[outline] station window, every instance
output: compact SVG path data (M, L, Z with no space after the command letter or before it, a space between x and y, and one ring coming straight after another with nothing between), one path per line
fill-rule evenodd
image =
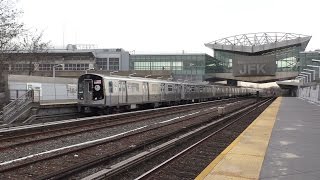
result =
M119 70L119 58L109 58L109 70Z
M77 71L89 69L89 64L85 64L83 63L81 64L65 64L64 69L64 70L69 71Z
M11 66L11 70L15 71L19 71L30 70L31 68L30 69L30 64L14 64Z
M96 58L96 63L99 70L107 70L107 66L109 66L107 64L108 58Z

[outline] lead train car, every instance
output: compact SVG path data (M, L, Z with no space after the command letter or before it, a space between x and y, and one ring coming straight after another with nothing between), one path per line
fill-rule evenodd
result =
M244 95L248 92L243 88L207 85L189 83L175 82L162 80L142 78L132 77L109 76L94 74L85 74L80 76L78 82L78 100L79 110L83 112L90 112L94 111L101 112L105 114L109 113L114 110L121 110L132 109L145 106L154 107L192 102L206 101L207 100L227 97Z

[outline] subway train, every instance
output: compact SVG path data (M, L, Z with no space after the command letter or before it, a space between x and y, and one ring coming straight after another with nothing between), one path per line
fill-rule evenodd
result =
M98 112L102 114L108 114L114 111L120 111L139 108L149 107L154 108L154 107L174 105L194 102L198 102L216 99L254 94L256 92L254 89L246 88L212 85L201 83L194 83L178 82L155 79L134 77L110 76L95 74L84 74L78 78L78 103L79 111L84 112Z

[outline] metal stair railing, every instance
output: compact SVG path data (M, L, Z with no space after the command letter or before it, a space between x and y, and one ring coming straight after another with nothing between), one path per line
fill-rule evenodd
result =
M25 107L32 103L34 99L34 91L32 90L28 90L27 92L16 99L4 107L3 106L2 120L4 121L2 122L7 124L12 122L12 120L11 118L17 113Z

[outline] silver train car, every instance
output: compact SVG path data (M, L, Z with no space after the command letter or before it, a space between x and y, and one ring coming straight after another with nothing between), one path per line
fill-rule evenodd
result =
M102 114L107 114L113 111L125 110L146 107L155 107L205 101L229 97L242 96L248 95L253 93L251 89L244 88L223 86L219 86L200 84L168 81L155 79L132 77L110 76L95 74L84 74L78 78L78 101L79 111L84 112L98 112Z

